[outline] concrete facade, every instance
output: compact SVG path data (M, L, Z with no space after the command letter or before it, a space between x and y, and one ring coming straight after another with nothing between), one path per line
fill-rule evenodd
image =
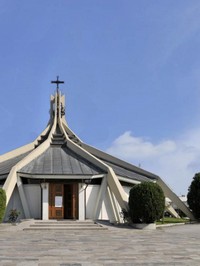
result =
M24 185L25 196L30 213L32 219L36 219L49 220L49 183L42 183L41 185L33 184L28 184ZM81 220L90 219L94 219L94 212L95 207L98 195L100 191L100 185L91 185L79 184L78 203L79 208L78 211L78 218L81 222ZM109 192L108 189L105 193L98 215L95 219L115 221L112 209L114 207L111 205ZM16 209L20 212L19 219L24 219L26 218L24 213L19 194L17 187L16 187L7 207L7 210L4 221L8 220L9 211L12 209ZM121 212L120 206L114 197L114 203L117 209L117 213ZM131 187L122 187L128 196ZM122 218L121 216L120 222L122 222Z

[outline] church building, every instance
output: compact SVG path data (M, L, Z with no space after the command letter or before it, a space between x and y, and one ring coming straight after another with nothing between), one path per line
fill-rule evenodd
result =
M43 220L56 219L70 219L83 220L90 219L95 220L99 219L114 222L121 222L122 218L120 215L122 209L128 210L128 201L129 191L134 185L144 181L157 182L162 188L166 198L170 199L185 215L192 219L194 218L191 212L179 198L163 181L160 177L156 175L108 154L85 143L70 129L65 118L65 96L60 93L59 84L64 82L58 80L51 82L57 84L56 94L51 96L50 103L50 118L46 128L33 142L0 156L0 186L5 190L7 198L7 205L4 220L7 221L10 209L17 209L20 213L20 219L39 219ZM170 205L166 207L170 213L176 217L178 216L174 209Z

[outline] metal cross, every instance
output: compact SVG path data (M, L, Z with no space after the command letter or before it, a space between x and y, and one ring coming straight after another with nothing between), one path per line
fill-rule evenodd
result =
M63 84L64 82L65 81L60 81L59 78L59 76L57 76L57 80L55 81L51 81L51 83L53 83L57 84L57 93L59 89L59 84Z

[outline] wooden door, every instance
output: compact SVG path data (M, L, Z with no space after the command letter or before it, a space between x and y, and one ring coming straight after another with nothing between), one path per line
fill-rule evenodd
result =
M64 189L64 185L62 184L58 184L50 183L49 186L49 219L63 219L64 217L64 208L63 203Z
M64 207L65 205L64 214L64 218L67 219L78 219L78 185L77 183L73 183L71 184L65 184L64 187Z

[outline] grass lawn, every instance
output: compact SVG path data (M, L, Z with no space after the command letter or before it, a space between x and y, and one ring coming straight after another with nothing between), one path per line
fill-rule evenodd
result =
M157 225L161 224L174 223L185 223L190 221L189 219L179 218L168 217L164 217L164 219L160 219L162 220L156 222Z

